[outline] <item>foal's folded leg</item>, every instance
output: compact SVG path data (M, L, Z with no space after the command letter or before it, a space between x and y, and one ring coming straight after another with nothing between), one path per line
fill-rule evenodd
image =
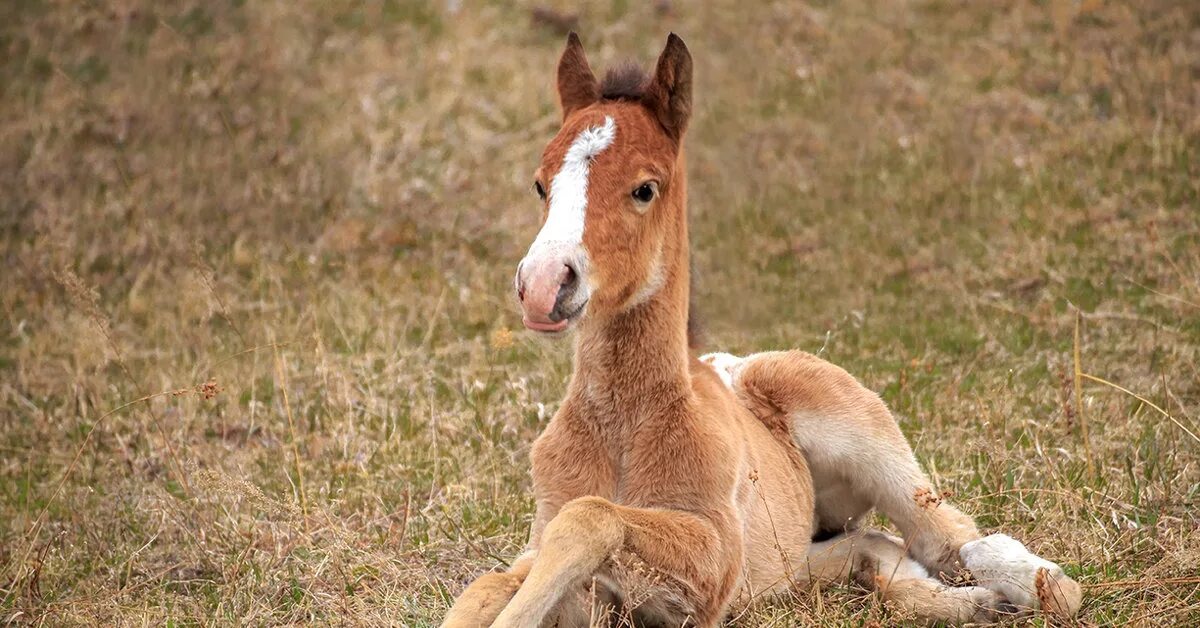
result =
M443 628L485 628L491 625L519 588L533 563L534 553L529 553L515 560L509 571L483 574L469 585L459 596L442 623Z
M937 494L887 407L878 396L840 368L802 351L759 353L743 359L725 353L705 356L745 405L765 420L785 420L797 446L803 451L816 480L839 477L852 497L877 508L900 528L911 555L927 569L954 577L965 568L977 573L981 584L1004 595L1021 608L1045 609L1068 618L1076 613L1081 603L1081 587L1054 564L1027 551L1022 544L1001 534L983 538L972 519ZM826 487L817 486L819 496Z
M925 569L907 554L900 540L878 532L861 530L847 533L810 545L805 568L798 576L825 581L845 580L849 576L869 589L879 592L884 600L898 610L928 622L947 622L953 624L994 621L1013 610L1001 594L979 586L949 587L930 577Z
M680 583L679 590L685 598L673 606L680 616L667 619L667 623L678 625L685 623L709 626L717 623L736 580L735 556L728 556L729 548L723 545L715 527L699 516L679 511L638 509L617 505L598 497L584 497L569 502L548 524L542 535L537 558L520 588L493 624L497 628L522 628L539 625L572 590L587 582L615 553L628 552L657 572Z
M816 483L828 478L837 483L833 494L844 494L843 500L869 509L873 505L894 521L903 533L913 556L927 568L952 574L963 569L957 552L963 544L980 537L972 519L941 500L918 465L904 436L881 399L840 368L807 353L790 351L755 354L740 360L731 356L712 361L729 372L729 380L740 400L764 421L783 421L808 462ZM816 486L820 494L827 486ZM819 512L825 506L818 501Z

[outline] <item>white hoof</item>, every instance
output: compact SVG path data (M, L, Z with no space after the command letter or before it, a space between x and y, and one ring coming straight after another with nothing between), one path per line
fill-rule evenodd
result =
M1073 616L1081 604L1081 590L1078 584L1064 573L1061 567L1028 551L1022 543L1004 534L994 534L962 545L960 555L964 564L982 586L1001 594L1017 607L1046 610L1067 617ZM1038 571L1043 569L1047 571L1039 583Z

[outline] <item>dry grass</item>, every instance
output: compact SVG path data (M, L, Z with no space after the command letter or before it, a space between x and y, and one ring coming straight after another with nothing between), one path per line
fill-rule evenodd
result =
M507 292L512 267L537 228L529 174L557 123L551 71L562 40L552 10L532 22L533 2L193 2L16 0L0 7L0 229L5 267L0 312L0 621L52 624L280 622L433 625L465 582L518 553L530 520L527 447L561 397L569 350L521 335ZM938 484L990 529L1003 529L1063 564L1087 586L1086 624L1200 622L1200 442L1200 316L1200 11L1190 2L1056 2L634 3L584 3L576 17L597 66L631 55L649 61L669 29L683 33L697 59L697 112L689 145L694 251L711 346L739 352L793 346L821 352L884 393ZM890 623L903 618L849 586L809 592L739 615L739 626Z

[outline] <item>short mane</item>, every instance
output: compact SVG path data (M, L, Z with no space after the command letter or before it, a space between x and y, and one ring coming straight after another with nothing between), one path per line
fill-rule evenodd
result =
M649 80L648 76L644 69L634 62L628 61L608 70L600 86L601 98L608 100L625 100L638 101L644 98Z
M627 61L607 71L600 85L601 99L610 100L640 101L645 98L650 79L646 71L635 62ZM695 299L695 277L693 268L690 293L687 324L688 345L690 349L697 350L703 346L704 332L698 317Z

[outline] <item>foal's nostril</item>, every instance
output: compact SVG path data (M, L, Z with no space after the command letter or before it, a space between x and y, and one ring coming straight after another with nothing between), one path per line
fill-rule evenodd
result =
M572 287L577 281L577 273L574 267L570 264L565 264L567 270L560 285L563 287Z
M564 263L564 269L553 307L549 315L550 320L557 322L567 317L568 312L564 312L564 307L574 295L579 281L578 274L574 266L569 263Z

